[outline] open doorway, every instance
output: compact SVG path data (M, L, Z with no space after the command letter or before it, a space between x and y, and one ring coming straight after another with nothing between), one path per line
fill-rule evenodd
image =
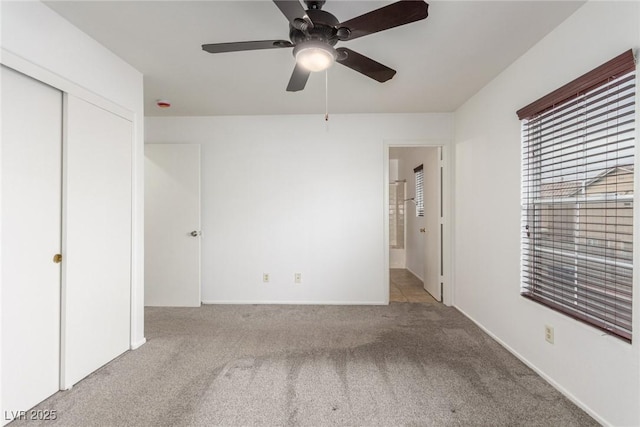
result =
M444 253L445 215L443 191L444 167L442 146L390 146L388 150L388 216L389 301L394 302L439 302L443 300L444 277Z

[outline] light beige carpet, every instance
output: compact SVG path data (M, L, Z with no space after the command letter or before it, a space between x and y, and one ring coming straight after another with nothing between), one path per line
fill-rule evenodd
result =
M338 425L359 426L588 426L598 424L454 309L438 304L393 304L387 306L204 306L200 308L147 308L145 317L147 344L118 358L67 391L58 393L37 407L57 411L57 421L24 421L14 422L13 426L254 426Z

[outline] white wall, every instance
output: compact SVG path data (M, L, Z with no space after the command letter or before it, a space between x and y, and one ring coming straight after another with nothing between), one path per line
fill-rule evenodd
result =
M36 1L4 2L0 4L1 10L1 53L0 62L44 82L129 118L133 121L135 137L133 157L133 210L132 317L131 346L136 347L144 343L143 290L143 163L143 75L41 3Z
M582 406L602 423L640 426L640 299L636 298L634 304L634 344L628 344L519 296L520 270L520 126L515 111L630 48L640 48L640 2L589 2L509 67L458 110L455 116L455 305ZM555 345L545 343L544 324L555 327ZM634 295L640 296L637 273L634 279ZM638 206L636 202L635 223L640 224Z
M246 303L384 303L389 299L384 262L389 248L385 246L384 229L388 180L384 140L395 139L451 140L452 132L452 114L360 115L332 115L328 123L319 115L281 116L170 118L146 117L146 143L197 143L202 145L202 297L204 302L217 303L231 302ZM302 284L294 285L295 272L302 273ZM270 284L262 283L262 272L270 273Z

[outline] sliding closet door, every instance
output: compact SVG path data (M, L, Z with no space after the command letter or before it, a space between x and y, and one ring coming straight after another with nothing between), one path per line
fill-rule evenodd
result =
M63 249L65 256L63 275L62 386L68 388L87 375L129 349L130 337L130 308L131 240L132 122L70 95L65 95L65 117L63 198Z
M1 66L2 140L1 184L2 346L1 355L3 422L38 403L59 390L60 300L60 264L54 262L54 255L60 252L61 232L61 172L62 128L62 92L7 68Z

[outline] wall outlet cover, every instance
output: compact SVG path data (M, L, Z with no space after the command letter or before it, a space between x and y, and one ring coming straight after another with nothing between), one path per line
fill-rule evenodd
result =
M554 344L554 329L552 326L546 325L545 326L545 340L550 343L553 344Z

